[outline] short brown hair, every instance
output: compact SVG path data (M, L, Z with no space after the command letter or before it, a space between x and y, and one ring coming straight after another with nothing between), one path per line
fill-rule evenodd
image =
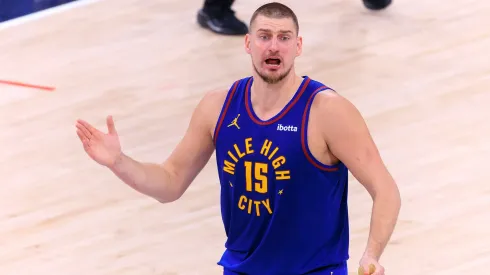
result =
M296 33L299 33L299 25L297 17L295 13L287 6L281 3L275 2L270 2L259 7L253 14L250 21L250 27L258 15L262 15L266 17L279 19L286 18L291 18L295 25Z

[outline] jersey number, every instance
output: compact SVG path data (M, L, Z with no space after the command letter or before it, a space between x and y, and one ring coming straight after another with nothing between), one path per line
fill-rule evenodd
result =
M250 192L254 190L259 193L267 193L268 188L267 177L266 175L268 170L268 164L266 163L245 161L244 163L246 170L246 190ZM258 181L253 183L254 180Z

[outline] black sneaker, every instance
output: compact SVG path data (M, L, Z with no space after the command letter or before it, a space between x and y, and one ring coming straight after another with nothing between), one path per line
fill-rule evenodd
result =
M392 0L363 0L363 3L365 7L371 10L380 10L384 9L389 6L392 2Z
M248 32L248 28L246 24L238 19L235 15L234 11L228 10L218 15L212 15L208 13L202 9L198 11L197 20L201 27L209 29L214 32L219 34L230 35L244 35Z

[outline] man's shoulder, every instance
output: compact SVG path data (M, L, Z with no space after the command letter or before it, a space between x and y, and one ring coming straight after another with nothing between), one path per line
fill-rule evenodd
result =
M210 90L205 93L202 99L202 101L206 102L208 104L213 104L213 105L217 103L223 103L228 93L228 90L226 89L217 89L213 90Z
M238 79L232 82L226 86L208 91L204 93L199 104L197 108L200 115L207 121L210 126L214 127L214 125L218 119L222 109L225 103L227 98L232 91L237 89L237 85L250 77L246 77L244 78Z
M307 75L304 75L303 78L308 80L308 85L311 89L311 87L318 88L314 90L330 91L334 91L335 93L335 89L326 82L328 81L323 81L319 79L314 78Z
M251 76L247 76L247 77L240 78L230 82L227 86L209 91L204 94L202 101L207 103L206 104L206 105L217 106L220 108L225 101L229 93L237 89L239 85L243 85L245 82L251 78Z
M318 92L315 96L312 102L312 108L318 108L322 109L322 110L331 105L334 105L338 103L340 104L344 104L347 99L345 98L332 88L318 81L312 80L318 83L317 85L318 87L319 85Z
M196 110L200 115L204 119L210 122L216 120L226 99L228 93L228 89L216 89L214 90L210 90L204 93L204 94L196 109ZM210 125L212 124L214 123L210 123Z
M336 91L328 87L316 94L311 107L312 111L324 119L323 121L331 119L335 120L341 117L346 116L355 116L359 114L357 107L348 99L340 94Z

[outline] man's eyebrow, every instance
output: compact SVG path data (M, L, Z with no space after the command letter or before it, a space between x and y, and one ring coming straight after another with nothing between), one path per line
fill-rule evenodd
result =
M258 29L257 32L266 32L270 33L273 32L269 29L265 29L261 28L262 29ZM288 33L292 34L293 32L289 30L280 30L279 33Z

